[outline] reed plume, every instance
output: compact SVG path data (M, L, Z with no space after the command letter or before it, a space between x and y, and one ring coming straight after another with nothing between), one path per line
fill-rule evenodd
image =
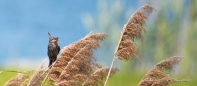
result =
M173 70L175 66L175 65L179 64L179 63L182 59L184 57L178 56L174 56L172 57L171 57L167 59L162 61L157 64L156 65L157 68L162 71L165 70Z
M96 70L91 76L87 78L83 84L83 86L100 86L101 85L102 86L104 84L104 80L105 80L107 75L110 68L103 68ZM111 72L110 76L114 75L118 70L119 72L119 69L115 67L113 67L111 71Z
M177 81L176 80L163 73L164 70L169 71L173 70L174 66L178 64L181 60L183 57L178 56L174 56L172 57L171 57L156 64L144 77L139 83L138 86L166 86L173 82Z
M145 24L145 19L148 19L148 15L155 9L151 6L146 4L144 5L135 12L130 18L126 24L125 24L121 33L121 36L118 44L115 50L114 57L112 61L112 63L106 79L105 84L104 86L106 86L106 84L108 80L109 74L110 76L111 69L115 60L117 57L121 60L127 61L133 58L139 59L138 58L137 51L135 47L133 42L137 39L141 39L142 37L142 32L145 32L146 31L144 27L143 27Z
M62 72L60 76L58 82L57 80L56 86L65 86L65 84L71 86L77 86L82 84L94 70L98 68L97 63L94 61L96 60L95 56L94 56L92 51L92 47L91 47L87 45L78 52L77 53L68 63L64 70Z
M138 57L137 56L137 52L133 42L136 39L141 39L142 37L142 32L145 32L145 28L143 27L145 24L145 19L148 19L148 15L155 9L151 6L146 4L147 5L144 5L133 14L126 24L125 24L121 33L121 37L117 47L116 46L115 55L121 60L126 60L126 61L131 59L132 58Z
M10 79L9 81L4 84L4 86L20 86L23 82L26 77L27 79L27 75L26 75L22 73L18 73L16 77ZM23 84L26 86L28 84Z
M41 85L40 80L41 80L45 77L41 75L45 72L44 69L44 65L46 61L46 59L45 59L40 66L33 74L30 78L29 80L29 84L28 82L27 86L40 86Z
M55 63L52 67L49 72L49 79L53 81L57 81L58 80L60 75L67 65L70 60L71 62L71 60L80 50L81 49L87 45L94 49L96 49L100 46L99 45L98 41L100 40L102 40L107 36L106 34L96 33L91 33L89 34L82 39L77 42L71 44L65 47L61 50L60 55L57 59Z

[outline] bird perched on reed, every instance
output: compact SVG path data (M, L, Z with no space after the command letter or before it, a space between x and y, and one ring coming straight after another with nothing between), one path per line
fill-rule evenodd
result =
M49 63L48 67L50 67L51 66L53 62L55 62L57 58L57 56L60 50L60 47L57 42L58 42L58 37L53 37L53 39L48 31L49 42L48 47L48 53L47 51L49 59Z

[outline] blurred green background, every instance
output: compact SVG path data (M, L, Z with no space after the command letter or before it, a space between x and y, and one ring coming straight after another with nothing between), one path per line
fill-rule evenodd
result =
M124 62L116 61L117 66L120 66L120 72L110 79L108 86L135 86L141 79L146 73L149 70L157 63L172 56L184 56L181 62L173 71L168 74L178 80L187 79L192 81L190 82L178 82L171 85L180 86L194 86L197 82L197 74L196 76L197 66L196 62L197 50L196 46L197 40L197 33L196 35L197 29L197 1L193 0L140 0L136 3L138 8L143 5L148 4L152 6L156 9L153 13L149 15L149 19L146 22L146 32L143 36L143 40L135 41L135 45L137 46L138 54L142 64L134 61ZM93 28L97 31L104 32L110 35L110 37L102 43L101 48L103 48L99 51L99 55L103 55L108 61L112 59L113 55L112 53L109 60L109 55L103 54L103 53L112 51L113 52L119 40L121 29L122 31L123 26L134 12L137 8L128 8L124 5L129 3L119 0L111 2L102 0L98 2L98 15L91 15L91 13L87 13L83 18L85 24L89 31ZM120 20L123 19L124 23Z
M138 53L141 63L140 65L137 61L133 61L124 62L117 59L114 66L120 67L120 71L111 78L109 80L107 86L134 86L138 84L138 83L149 70L157 63L172 56L184 56L184 57L179 65L177 65L175 69L168 74L178 80L188 79L192 82L178 82L171 85L174 86L195 86L197 83L197 73L196 75L197 67L197 63L194 61L197 61L197 33L197 0L140 0L133 2L136 6L128 6L127 0L97 0L97 9L95 9L97 12L93 14L90 12L85 12L81 17L81 21L84 25L86 31L88 32L93 30L96 32L106 33L110 36L101 43L101 47L94 53L98 58L99 63L106 67L110 66L113 56L114 50L119 40L121 31L123 26L128 20L133 13L140 7L145 4L148 4L152 6L156 9L153 13L149 15L149 19L146 22L146 33L143 34L143 40L134 41L137 47ZM0 85L2 85L8 80L12 77L18 73L13 72L0 72ZM10 70L17 70L19 68L14 68ZM9 70L5 68L1 68L2 70Z

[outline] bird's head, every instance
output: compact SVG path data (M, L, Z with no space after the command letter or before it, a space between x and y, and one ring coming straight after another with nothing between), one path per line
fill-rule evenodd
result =
M57 43L57 41L53 39L49 42L52 43Z
M53 37L54 41L55 39L57 43L58 41L58 37Z
M56 45L58 41L58 37L52 37L50 33L48 31L49 43L56 43Z

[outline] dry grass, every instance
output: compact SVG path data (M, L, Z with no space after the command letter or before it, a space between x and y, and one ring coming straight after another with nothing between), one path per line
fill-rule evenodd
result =
M44 70L44 65L46 61L46 58L42 63L38 69L34 70L26 71L21 73L17 73L19 74L15 77L9 80L5 85L6 86L39 86L43 85L41 83L44 78L46 75L43 73L47 72ZM52 82L48 82L46 83L50 83Z
M83 86L99 86L97 85L101 86L99 85L103 86L104 82L103 82L106 78L108 72L110 68L102 68L100 69L99 69L96 71L87 79L86 80L83 84ZM120 69L113 67L111 71L111 75L110 76L114 75L117 71L120 71L118 70Z
M144 31L145 33L145 28L143 27L145 24L145 19L148 19L148 15L155 9L151 6L146 4L147 5L144 5L135 12L130 18L126 24L125 24L121 33L121 37L117 46L115 50L115 54L111 64L110 71L109 69L108 75L105 82L104 86L106 86L108 80L109 74L110 76L111 69L113 66L113 64L115 60L117 57L121 60L127 61L133 58L138 59L137 51L135 46L134 45L134 40L139 39L143 38L142 37L142 32Z
M163 71L165 70L170 71L174 68L174 66L180 62L183 57L177 56L173 56L175 57L171 57L156 64L144 77L139 83L138 86L166 86L170 84L171 82L175 82L175 79L172 78L162 72Z
M76 44L73 48L79 48L79 49L73 57L68 61L66 65L61 72L60 76L59 76L57 81L56 82L56 86L81 86L84 82L84 85L87 86L85 83L85 82L89 80L95 71L96 71L101 68L100 63L99 65L96 61L96 58L93 53L92 49L97 49L98 46L99 48L98 40L103 40L106 36L106 34L90 34L85 37L86 38L81 39L78 43L77 41ZM104 75L100 77L96 77L98 78L97 80L102 77L104 79L105 76L106 78L106 74L102 74ZM99 85L95 83L94 86L98 86ZM51 70L56 66L54 65ZM79 47L84 46L81 48ZM66 52L68 52L67 50ZM101 81L100 82L101 84Z
M146 4L147 5L144 5L135 12L130 18L126 24L125 24L121 33L121 37L118 45L116 48L115 53L120 60L130 60L132 58L136 58L137 56L137 52L133 42L136 39L141 39L142 37L142 32L145 32L145 28L143 27L145 24L145 19L148 19L148 15L155 9L151 6Z
M165 70L173 70L175 66L175 65L179 64L179 63L182 59L184 57L178 56L175 56L171 57L156 64L156 67L162 71Z
M29 80L29 84L28 82L27 86L40 86L41 85L40 80L43 80L44 76L41 75L44 73L44 68L43 70L44 66L44 65L46 61L46 59L45 59L40 66L33 74L30 78Z
M26 75L22 73L17 73L19 74L15 77L11 79L3 85L6 86L20 86L23 82L24 79L28 77Z
M60 76L56 84L57 86L61 86L65 84L73 83L73 86L77 86L77 84L79 84L83 83L94 70L97 69L97 65L94 64L96 64L95 62L95 58L92 51L90 46L85 46L84 48L80 49L80 51L70 60L72 61L69 61L67 66L65 67ZM77 82L75 83L75 85L73 81Z
M52 67L49 74L49 79L53 81L57 81L61 73L67 65L70 60L77 54L78 51L79 53L79 50L87 45L89 45L91 48L96 49L99 47L99 43L98 42L99 40L103 40L107 35L106 34L94 33L96 34L91 33L89 34L82 39L77 42L71 44L65 47L61 50L60 55L56 61L56 62Z

